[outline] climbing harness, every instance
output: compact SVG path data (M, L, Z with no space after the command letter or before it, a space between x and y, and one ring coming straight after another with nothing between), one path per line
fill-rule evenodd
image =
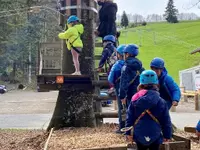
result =
M147 113L153 120L159 124L160 124L160 123L157 118L153 115L149 109L146 109L146 110L141 113L141 114L136 120L133 126L127 127L121 129L121 132L126 132L132 130L138 123L141 118Z

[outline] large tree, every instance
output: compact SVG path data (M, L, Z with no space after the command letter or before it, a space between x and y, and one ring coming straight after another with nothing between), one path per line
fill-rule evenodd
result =
M164 16L166 20L170 23L178 23L178 18L177 17L178 13L178 9L176 9L176 7L174 5L174 1L173 0L169 0L168 2Z
M121 20L121 26L126 28L129 24L129 22L126 12L124 10Z

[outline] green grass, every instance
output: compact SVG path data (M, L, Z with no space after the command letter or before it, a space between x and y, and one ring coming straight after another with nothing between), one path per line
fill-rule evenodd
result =
M164 59L166 63L166 67L170 75L174 78L177 83L179 83L179 71L199 64L199 54L191 55L189 53L200 46L200 31L199 29L200 25L200 21L186 21L188 22L183 22L176 24L170 24L162 22L163 23L153 23L146 26L134 28L130 28L122 31L120 39L120 44L126 44L133 43L141 46L140 49L139 59L143 62L145 69L149 69L149 65L151 61L154 57L160 57Z

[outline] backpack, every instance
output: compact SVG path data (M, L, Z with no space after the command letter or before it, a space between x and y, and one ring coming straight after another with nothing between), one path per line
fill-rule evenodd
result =
M117 59L116 52L114 51L111 56L107 59L107 62L110 68L116 63Z

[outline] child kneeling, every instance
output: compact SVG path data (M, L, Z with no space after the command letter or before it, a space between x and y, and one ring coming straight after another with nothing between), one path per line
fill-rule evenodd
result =
M135 94L132 98L132 100L129 106L127 114L126 125L127 128L132 127L133 131L133 137L130 130L126 132L127 138L129 142L133 142L133 140L136 142L138 150L159 150L160 143L161 145L164 140L166 142L170 140L172 135L171 119L170 118L168 108L166 103L164 99L162 99L159 95L158 80L157 76L155 72L151 70L147 70L142 72L140 76L140 84L138 87L138 93Z

